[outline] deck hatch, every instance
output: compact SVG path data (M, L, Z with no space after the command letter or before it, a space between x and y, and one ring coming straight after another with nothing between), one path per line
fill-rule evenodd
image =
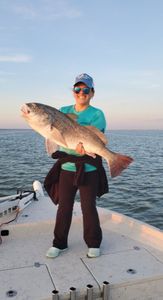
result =
M94 259L84 258L82 259L85 264L91 273L101 286L104 280L108 280L112 284L118 284L129 283L134 281L154 279L160 277L163 279L163 264L147 251L145 249L141 249L138 251L133 249L129 250L119 252L103 255L98 258ZM135 270L132 272L128 270Z
M11 296L11 292L13 291L16 293L16 299L44 299L51 295L51 291L56 287L52 284L51 278L46 267L46 265L40 265L40 267L39 268L35 266L4 270L0 271L0 279L1 277L0 283L1 299L7 300L12 297ZM13 300L15 297L13 296L12 296Z

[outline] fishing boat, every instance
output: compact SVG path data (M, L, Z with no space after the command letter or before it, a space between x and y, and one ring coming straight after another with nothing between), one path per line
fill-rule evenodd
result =
M48 300L69 299L73 300L77 299L130 300L163 300L163 232L159 229L134 219L110 210L98 207L101 225L103 233L103 241L101 247L101 256L96 258L89 258L86 256L87 248L82 238L82 215L79 202L75 202L73 213L73 219L69 236L69 249L58 257L54 259L49 259L45 255L52 242L55 217L57 208L52 202L50 198L44 193L41 183L35 180L32 191L19 191L14 196L0 197L0 230L1 234L0 255L0 300L7 300L10 298L18 300Z

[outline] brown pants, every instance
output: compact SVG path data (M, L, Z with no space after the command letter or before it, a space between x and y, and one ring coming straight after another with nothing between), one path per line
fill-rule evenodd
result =
M96 197L98 182L98 178L97 171L87 172L85 174L85 184L81 185L77 187L73 185L74 177L74 172L62 170L60 175L59 184L59 204L56 218L56 222L54 230L54 235L53 246L58 248L63 249L68 247L68 235L71 223L75 195L78 188L80 193L81 207L83 216L84 238L86 243L89 248L99 248L102 240L102 232L100 226L98 214L96 207Z

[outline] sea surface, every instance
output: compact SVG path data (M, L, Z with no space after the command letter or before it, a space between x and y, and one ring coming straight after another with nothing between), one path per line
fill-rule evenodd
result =
M109 194L102 197L97 201L97 205L113 210L138 219L157 227L163 230L163 131L151 130L141 131L133 130L129 131L123 130L107 131L107 136L109 140L109 148L113 151L129 155L134 158L134 162L118 177L111 179L107 165L104 160L104 165L106 169L109 182ZM0 196L12 195L16 193L17 189L31 190L33 181L38 179L42 184L47 173L54 163L53 159L47 156L44 143L44 139L38 134L31 130L18 130L0 129Z

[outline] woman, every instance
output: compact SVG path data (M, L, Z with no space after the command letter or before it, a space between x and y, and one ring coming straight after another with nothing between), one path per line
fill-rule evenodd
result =
M83 215L84 239L88 247L87 257L96 257L100 256L100 246L102 239L102 233L99 221L98 213L96 207L96 201L97 189L99 182L99 178L96 166L88 164L84 164L84 183L74 186L74 178L76 170L75 164L71 162L66 163L62 164L59 180L59 202L54 231L54 236L53 245L47 252L46 256L52 258L57 257L60 253L68 248L68 235L71 223L75 195L78 188L80 193L81 207ZM78 76L77 75L73 88L73 94L75 101L75 105L66 106L61 108L61 112L68 114L75 114L77 118L77 122L81 125L90 125L95 127L104 132L106 125L105 117L101 110L90 105L90 102L94 95L94 85L92 77L84 73ZM76 152L63 147L59 149L71 155L72 154L80 157L86 154L82 143L79 143L76 148Z

